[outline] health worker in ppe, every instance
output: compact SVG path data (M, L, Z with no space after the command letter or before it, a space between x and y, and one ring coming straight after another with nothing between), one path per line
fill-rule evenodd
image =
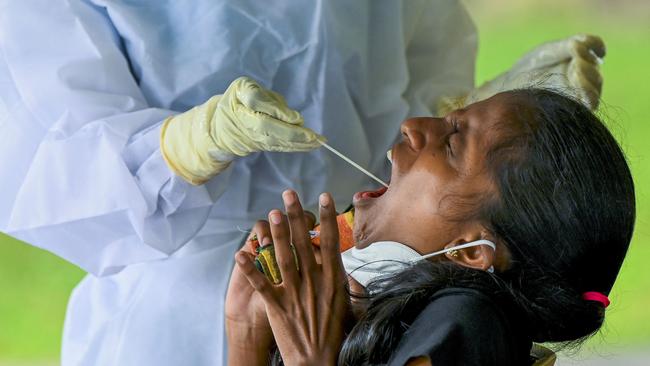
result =
M456 1L388 1L266 2L200 0L192 3L168 2L31 0L0 3L0 150L4 158L0 172L0 230L60 256L89 272L70 297L63 335L62 365L211 365L226 362L223 314L224 298L235 253L247 234L240 232L280 203L277 193L290 186L301 195L305 209L315 210L319 192L329 191L340 208L345 205L356 190L374 188L372 181L319 147L321 137L378 176L388 176L385 152L397 138L397 124L408 116L438 114L440 110L485 97L541 75L556 75L544 80L572 90L594 108L600 91L597 57L605 53L598 38L579 36L539 46L492 83L473 90L476 31L463 5Z

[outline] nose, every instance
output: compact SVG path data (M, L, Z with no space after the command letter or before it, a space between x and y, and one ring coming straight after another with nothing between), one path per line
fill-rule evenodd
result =
M407 139L411 148L418 151L424 148L428 142L436 141L435 137L444 135L444 124L441 119L430 117L417 117L413 118L409 118L402 123L400 130L405 139Z

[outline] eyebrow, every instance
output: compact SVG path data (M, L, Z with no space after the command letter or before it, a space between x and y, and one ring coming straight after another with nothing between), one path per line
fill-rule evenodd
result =
M467 146L466 142L467 132L469 124L466 118L455 118L458 127L458 131L455 135L456 135L457 147L459 143L462 148L459 152L463 156ZM450 138L454 136L452 135Z
M458 124L458 133L456 135L455 147L453 160L455 161L455 167L459 172L463 171L467 164L467 153L469 145L468 143L470 131L474 136L476 128L470 128L470 126L475 125L470 123L468 118L463 113L459 113L455 119ZM463 108L460 112L466 112Z

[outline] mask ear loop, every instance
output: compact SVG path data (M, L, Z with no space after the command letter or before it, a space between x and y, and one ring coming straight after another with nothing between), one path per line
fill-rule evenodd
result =
M425 255L418 257L420 258L410 260L411 263L426 259L435 256L458 250L481 245L486 245L490 247L496 252L496 245L492 241L484 239L474 241L444 249ZM495 267L491 266L487 270L488 272L493 273Z

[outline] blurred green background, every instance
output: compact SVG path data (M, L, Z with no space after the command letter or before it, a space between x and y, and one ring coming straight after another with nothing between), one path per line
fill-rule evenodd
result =
M605 83L601 111L613 131L626 150L636 183L638 202L638 215L634 239L618 281L611 296L613 303L608 310L605 328L577 354L569 355L575 359L588 359L576 364L619 364L637 362L650 365L650 266L644 263L650 256L650 161L650 70L650 1L595 1L562 1L466 0L467 5L476 22L479 32L479 53L476 82L480 83L509 68L526 50L547 40L557 39L578 33L599 34L607 43L607 56L602 67ZM57 364L66 303L69 293L84 274L81 270L46 252L11 239L0 234L0 365L19 364ZM638 353L649 361L621 361L620 355ZM590 361L593 354L608 357L603 361Z
M605 328L584 347L583 353L603 353L616 354L622 350L647 349L647 362L643 365L650 365L650 272L650 266L644 262L650 258L650 145L650 46L650 1L518 1L495 0L489 1L466 1L479 30L479 54L477 68L477 83L490 79L517 60L519 56L532 46L550 39L560 39L572 34L583 33L601 35L607 46L607 54L601 69L604 79L603 92L600 113L625 150L635 179L637 199L637 218L634 237L624 265L611 295L612 305L608 308Z

